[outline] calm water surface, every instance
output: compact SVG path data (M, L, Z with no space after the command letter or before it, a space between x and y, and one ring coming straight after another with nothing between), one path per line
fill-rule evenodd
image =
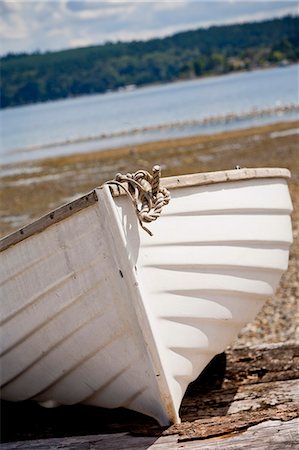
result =
M289 113L281 116L273 115L243 119L238 118L238 114L253 110L298 102L298 64L289 67L261 70L149 87L130 91L116 92L14 108L5 109L0 112L2 126L1 163L20 162L34 159L137 143L153 140L219 131L262 124L276 121L294 119L297 113ZM190 121L195 121L232 113L237 116L228 123L223 122L191 125Z

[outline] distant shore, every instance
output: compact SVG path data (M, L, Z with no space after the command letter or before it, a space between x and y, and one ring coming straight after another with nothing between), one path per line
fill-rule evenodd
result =
M213 74L217 75L257 68L289 65L298 61L296 34L299 19L295 16L290 15L257 22L219 25L207 28L200 28L181 32L165 37L141 41L107 43L103 44L41 53L37 52L32 53L8 54L1 58L2 74L2 88L1 104L3 108L18 105L30 104L116 90L128 86L143 86L180 80L186 80Z
M108 180L113 178L117 172L127 173L142 168L151 170L153 165L159 163L165 176L189 173L214 171L233 168L237 165L244 167L285 167L291 170L292 176L289 185L294 208L292 216L294 242L291 247L289 268L283 277L276 296L267 302L257 319L241 331L237 345L248 345L266 342L275 342L298 339L299 335L297 325L299 321L297 301L299 297L299 168L298 148L299 140L299 121L293 121L247 129L243 129L211 135L203 135L124 147L112 150L93 152L29 162L25 164L13 164L3 167L1 182L1 235L8 234L36 218L90 190Z

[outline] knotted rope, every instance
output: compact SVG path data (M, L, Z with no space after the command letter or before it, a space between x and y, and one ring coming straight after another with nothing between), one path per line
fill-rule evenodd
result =
M151 231L144 226L144 222L149 223L157 219L161 214L163 206L168 204L170 200L170 195L168 190L160 185L161 170L159 165L154 165L152 172L152 176L148 171L140 170L134 173L128 173L125 175L117 173L114 179L105 183L109 185L116 185L119 189L122 188L130 198L135 208L135 211L141 227L150 235L153 235Z

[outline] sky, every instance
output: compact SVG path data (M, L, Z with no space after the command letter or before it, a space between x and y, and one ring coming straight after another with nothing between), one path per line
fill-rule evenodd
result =
M164 37L179 31L188 30L215 25L253 21L282 16L289 14L298 14L298 1L244 0L162 0L158 1L146 0L142 1L108 0L104 1L94 0L0 0L0 50L1 54L65 49L118 41L144 40L154 37Z

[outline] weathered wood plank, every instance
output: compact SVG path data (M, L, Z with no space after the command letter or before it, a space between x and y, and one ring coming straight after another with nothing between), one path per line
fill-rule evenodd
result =
M28 450L66 449L79 450L106 449L104 450L131 450L135 449L142 450L181 450L185 449L202 450L279 450L294 450L299 444L299 435L298 431L299 423L299 419L294 419L287 422L277 421L267 421L248 428L245 432L223 438L214 438L202 440L191 440L183 442L180 440L178 435L155 437L133 437L127 433L119 433L112 435L95 435L80 437L71 437L60 439L51 439L21 442L4 444L1 450L11 450L15 449Z
M299 342L290 342L286 343L275 343L249 347L241 347L226 351L227 362L223 387L233 386L243 384L253 384L274 381L294 379L299 378Z
M234 414L244 412L251 410L254 411L258 409L271 409L278 405L296 404L299 405L299 379L265 383L261 383L254 385L247 385L241 386L237 389L223 389L212 391L207 395L199 395L197 399L194 395L185 398L182 408L184 420L195 420L191 412L188 413L188 408L197 408L196 413L197 417L204 418L214 416L223 416L227 414Z
M251 426L255 425L264 421L280 419L284 421L291 420L298 417L298 406L291 404L285 405L281 404L270 408L244 411L224 416L218 416L196 420L192 422L186 422L179 425L174 425L167 430L164 434L170 434L179 433L181 441L186 441L192 439L201 439L227 435L231 433L242 431Z
M299 345L293 342L281 344L271 344L246 348L237 348L226 352L226 357L219 355L208 370L195 382L188 389L181 408L181 416L185 422L201 418L224 415L228 412L234 413L238 410L243 411L249 408L257 409L257 403L262 407L271 407L276 404L288 402L287 386L290 386L294 402L299 404L297 388L299 376ZM276 395L277 401L273 400ZM223 376L219 377L222 371ZM284 382L279 385L279 381Z
M188 389L181 408L182 423L163 429L150 418L125 410L108 410L83 406L63 407L52 410L47 410L29 402L14 404L5 402L2 412L6 422L3 428L4 440L11 440L46 437L52 438L60 436L59 441L68 448L122 448L126 449L141 448L165 449L188 448L209 449L269 448L280 449L273 436L272 423L279 424L273 428L278 433L282 448L295 448L295 436L299 423L293 420L299 416L299 344L290 343L232 349L228 350L226 354L218 355L199 378ZM38 441L34 441L34 447L13 447L13 445L29 445L27 441L14 444L3 444L8 448L49 448L42 443L38 446ZM257 436L256 447L248 446L246 439L253 439ZM258 443L259 438L270 444L261 448ZM71 441L65 440L67 435L81 434L81 437L71 437ZM239 436L241 440L238 448L233 439ZM109 447L103 439L107 439L115 447ZM82 437L87 434L97 436ZM252 429L248 435L247 428Z

